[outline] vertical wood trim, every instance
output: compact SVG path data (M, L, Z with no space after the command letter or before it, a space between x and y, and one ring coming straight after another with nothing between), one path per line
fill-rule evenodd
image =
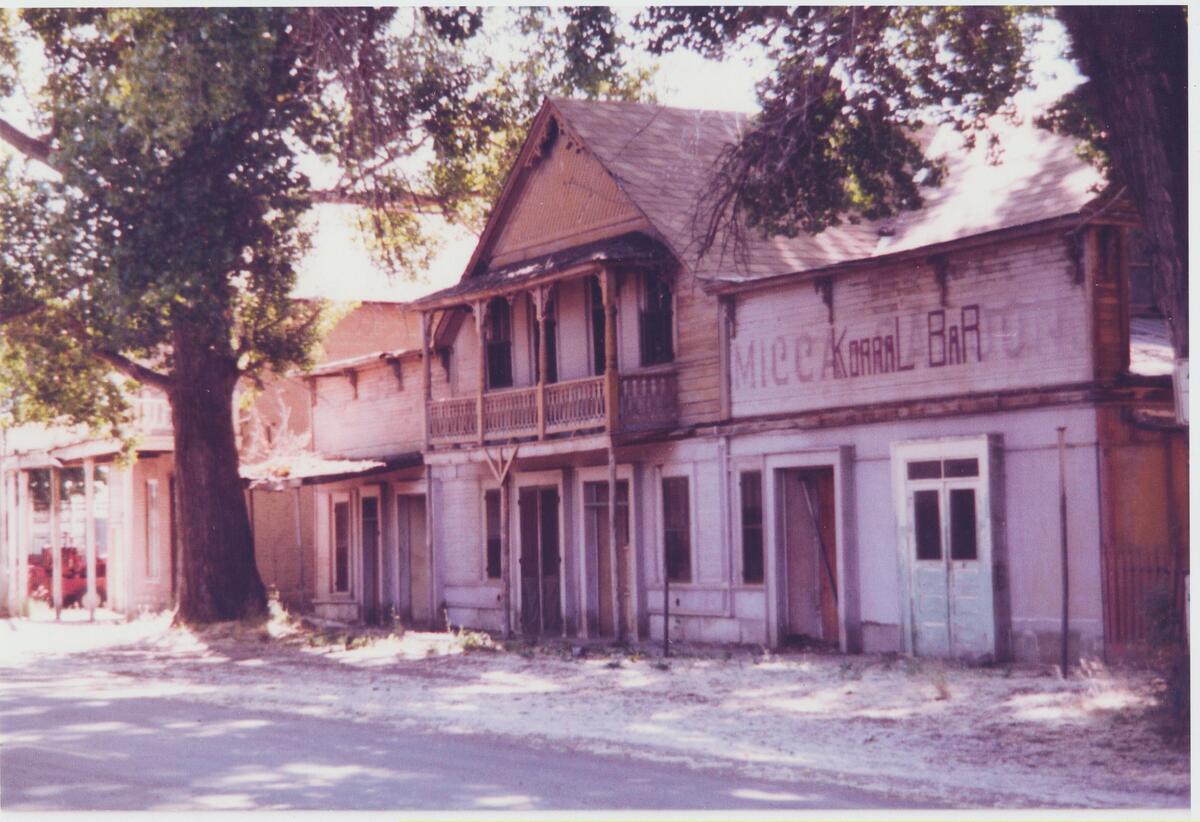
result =
M720 391L720 419L725 420L731 419L731 385L730 352L731 338L733 334L733 318L735 307L735 296L720 296L718 304L718 348Z
M499 490L500 504L500 533L501 557L502 602L504 634L505 638L511 637L512 632L510 561L510 486L508 470L505 470L500 480Z
M610 569L614 625L616 636L619 640L625 640L627 636L625 605L626 592L621 590L619 568L622 559L621 550L617 542L617 465L614 447L610 446L607 453L608 483L608 543L611 556ZM632 487L629 494L632 496Z
M536 391L536 407L537 435L539 440L545 440L545 386L548 361L547 350L546 319L547 287L539 286L533 293L533 297L538 339L538 363Z
M484 441L484 397L486 385L487 371L486 344L484 333L486 306L486 301L476 301L473 305L473 312L475 316L478 346L478 367L476 421L477 419L477 443L482 445Z
M619 378L617 368L617 312L615 275L611 267L605 266L601 273L601 282L605 316L605 389L606 429L611 436L618 430L619 420Z
M421 413L423 421L424 450L430 450L430 432L429 405L432 399L432 372L430 339L432 312L422 312L421 319L422 345L422 392L423 400Z
M94 460L87 457L84 461L85 517L85 550L86 558L87 590L85 604L89 611L89 619L94 621L95 609L98 604L98 596L96 580L97 566L94 512Z

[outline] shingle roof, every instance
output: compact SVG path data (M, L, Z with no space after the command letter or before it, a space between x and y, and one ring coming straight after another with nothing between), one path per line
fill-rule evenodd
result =
M927 188L925 207L887 221L841 225L817 234L790 238L749 235L746 259L721 254L719 247L699 259L697 205L723 146L736 141L750 121L742 114L613 101L581 101L554 97L550 103L695 274L706 278L740 280L795 272L903 251L1078 212L1094 198L1102 180L1100 174L1076 155L1074 142L1032 127L996 126L1006 152L1001 163L989 163L984 139L973 151L964 150L959 136L946 128L934 135L928 151L946 159L948 172L941 188Z

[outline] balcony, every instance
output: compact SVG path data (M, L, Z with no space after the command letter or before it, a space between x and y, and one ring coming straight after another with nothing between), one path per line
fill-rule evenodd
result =
M537 386L488 392L482 396L482 411L477 397L464 397L429 401L427 414L430 444L435 445L502 442L584 431L604 431L608 429L607 413L608 403L606 377L599 376L545 384L541 403ZM677 386L674 371L619 376L616 383L617 431L611 433L649 431L673 426L677 419Z

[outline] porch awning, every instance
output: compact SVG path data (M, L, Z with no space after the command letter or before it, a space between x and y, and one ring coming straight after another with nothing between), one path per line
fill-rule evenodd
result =
M257 463L240 466L241 477L248 487L277 490L284 487L313 484L357 477L422 464L422 458L419 451L374 459L346 459L307 453L273 458Z
M411 305L419 309L431 309L461 305L476 297L497 295L519 290L540 281L549 281L571 269L590 263L611 262L661 264L673 261L673 255L661 241L640 233L632 233L534 257L504 267L490 268L482 275L466 278L455 285L414 301Z

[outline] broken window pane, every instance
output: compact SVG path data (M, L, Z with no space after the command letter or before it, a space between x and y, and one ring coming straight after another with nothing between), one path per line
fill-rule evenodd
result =
M947 459L944 463L944 470L946 478L971 477L975 477L979 475L979 467L977 458L971 458L967 459Z
M975 496L975 489L950 489L950 512L951 560L977 560L977 538Z
M927 479L936 479L942 477L942 469L941 462L937 460L931 460L927 461L921 461L909 462L907 465L908 479L912 480Z
M761 472L743 472L740 477L742 516L742 574L744 583L755 584L763 582L764 576L763 550L762 481Z
M916 555L918 560L939 560L942 556L940 522L939 492L935 490L916 491L913 496L913 509L916 544Z

